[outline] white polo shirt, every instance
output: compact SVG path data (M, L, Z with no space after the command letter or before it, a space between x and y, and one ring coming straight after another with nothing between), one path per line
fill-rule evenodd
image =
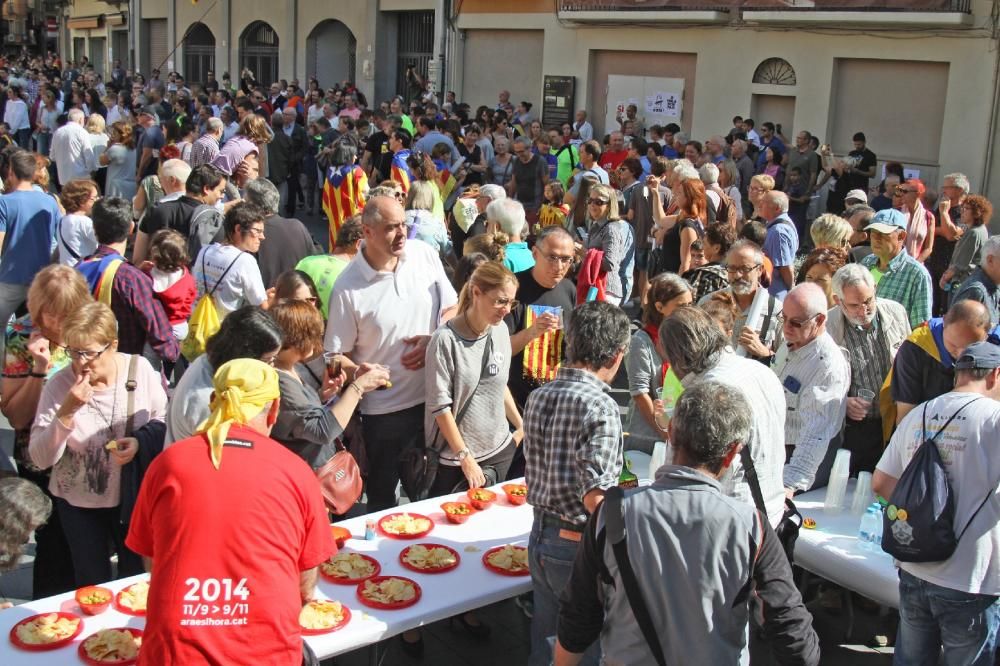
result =
M390 369L391 388L366 394L360 405L361 413L373 415L395 412L423 403L425 391L424 368L409 370L404 368L400 358L414 347L403 343L403 338L432 334L438 326L441 311L455 305L458 296L446 276L440 258L429 245L419 240L408 240L394 272L375 271L359 251L336 280L329 302L329 316L324 343L325 350L349 355L355 363L365 362L384 365Z

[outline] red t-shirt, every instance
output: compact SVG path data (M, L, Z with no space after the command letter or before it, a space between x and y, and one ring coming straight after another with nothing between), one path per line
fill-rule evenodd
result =
M153 560L146 625L139 664L159 666L197 664L227 665L263 661L268 664L298 666L302 659L302 643L298 619L301 606L299 572L313 568L336 551L319 486L314 473L303 460L279 444L248 428L235 426L230 430L219 470L211 462L207 440L201 435L177 442L155 459L143 480L126 543L134 551Z
M609 151L602 153L599 165L609 173L609 175L613 173L628 156L628 150L623 150L621 151Z

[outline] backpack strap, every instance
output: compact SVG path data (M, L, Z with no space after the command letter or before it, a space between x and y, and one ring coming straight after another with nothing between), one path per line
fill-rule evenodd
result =
M658 666L666 666L666 661L659 640L657 631L652 621L640 587L628 556L623 508L623 491L618 485L607 490L602 504L604 513L606 534L612 546L612 550L620 573L626 597L642 633Z
M211 297L217 289L235 263L237 262L244 253L242 250L230 263L210 291L207 288L207 278L204 272L204 254L203 257L203 277L205 281L206 294Z

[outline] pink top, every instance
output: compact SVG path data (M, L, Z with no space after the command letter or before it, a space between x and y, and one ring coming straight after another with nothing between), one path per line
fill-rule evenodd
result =
M929 232L934 229L934 218L932 213L920 206L915 210L908 223L907 234L905 241L905 250L915 259L919 258L921 251Z
M76 378L70 365L48 380L43 389L36 418L31 430L28 452L33 463L42 469L52 468L49 490L75 507L86 508L114 508L120 503L120 467L112 462L105 446L111 440L123 437L127 418L127 392L125 388L129 359L129 355L117 354L118 380L115 386L94 393L91 400L74 415L72 429L67 428L55 415ZM136 377L134 429L138 429L150 421L163 421L166 413L167 398L158 374L144 357L139 356Z

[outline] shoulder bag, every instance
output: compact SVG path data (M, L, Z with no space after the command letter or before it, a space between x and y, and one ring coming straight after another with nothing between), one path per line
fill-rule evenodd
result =
M784 501L784 512L780 521L774 530L790 563L794 563L793 556L794 548L803 520L793 501L786 497ZM750 452L749 447L745 445L740 452L742 466L756 507L764 519L768 521L768 514L753 461Z
M418 501L426 498L435 480L439 464L440 453L449 445L438 428L431 446L415 447L403 452L399 457L398 468L400 482L410 501ZM455 415L456 426L459 426L481 383L491 356L493 347L492 331L489 331L485 344L479 380L469 397ZM453 397L455 392L453 384Z

